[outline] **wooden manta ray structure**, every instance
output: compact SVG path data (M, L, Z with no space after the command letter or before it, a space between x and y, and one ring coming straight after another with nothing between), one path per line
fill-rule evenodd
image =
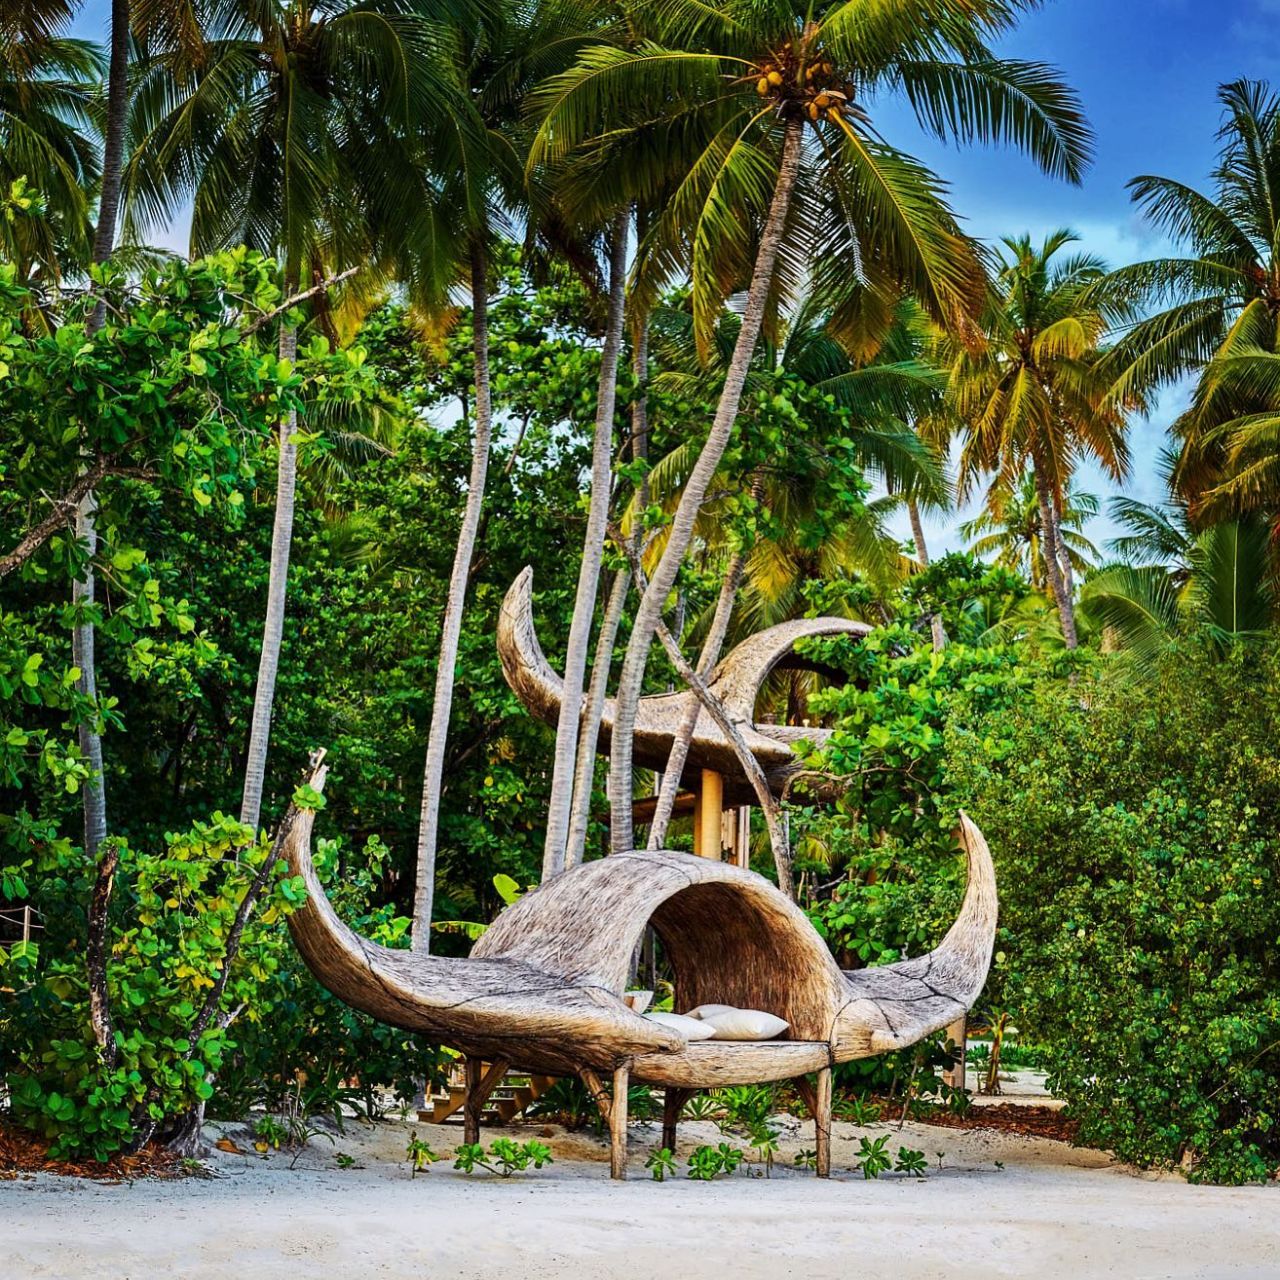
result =
M417 1032L463 1052L467 1065L466 1141L476 1141L484 1102L508 1069L583 1078L610 1124L613 1177L625 1177L628 1084L660 1085L665 1091L663 1144L674 1149L676 1122L687 1097L703 1088L794 1079L815 1117L818 1174L829 1175L832 1065L913 1045L968 1011L985 983L993 946L997 909L994 868L979 828L962 815L957 838L967 858L968 884L958 917L938 947L925 955L878 968L842 972L805 914L766 879L738 866L674 851L623 852L572 868L506 908L463 959L384 947L355 933L339 919L318 880L310 851L314 812L301 811L289 829L282 848L293 874L304 877L308 901L288 918L294 940L311 971L337 998L383 1022ZM638 946L652 926L674 971L676 1009L712 1002L769 1011L788 1022L784 1038L767 1041L687 1041L675 1031L634 1012L623 997ZM747 680L771 667L765 655ZM322 789L325 770L318 768L311 785ZM611 1095L601 1080L612 1074Z

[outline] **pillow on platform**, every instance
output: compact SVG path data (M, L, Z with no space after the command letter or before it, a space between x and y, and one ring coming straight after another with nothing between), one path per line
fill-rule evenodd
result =
M642 1015L647 1019L674 1030L687 1041L698 1041L710 1039L716 1034L715 1029L706 1023L693 1018L678 1014L665 1012L652 1012Z
M736 1011L736 1007L727 1004L707 1003L698 1006L686 1012L684 1016L695 1019L704 1019L710 1015Z
M726 1011L703 1015L701 1025L712 1028L714 1040L763 1041L770 1040L787 1030L789 1025L785 1020L764 1011L739 1009L731 1009Z

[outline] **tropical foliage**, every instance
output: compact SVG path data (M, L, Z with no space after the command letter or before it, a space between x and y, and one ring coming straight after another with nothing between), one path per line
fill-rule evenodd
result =
M66 38L71 0L31 0L0 15L0 1111L61 1154L101 1158L157 1140L196 1150L202 1117L266 1108L375 1114L444 1071L443 1050L354 1013L314 984L284 925L303 895L276 855L280 831L320 799L297 776L322 746L332 770L317 843L319 870L344 918L381 943L460 953L525 886L637 840L635 790L657 792L650 840L687 849L693 832L676 804L697 702L658 781L632 767L628 726L640 696L710 673L725 645L805 613L861 618L872 635L816 640L763 687L757 717L831 730L779 807L766 790L747 836L754 866L796 897L843 966L876 965L930 948L954 916L964 877L950 834L960 807L992 830L1004 897L998 961L986 1000L1032 1035L1085 1140L1207 1180L1261 1180L1277 1171L1274 751L1266 739L1277 695L1277 198L1280 104L1265 84L1228 84L1212 195L1154 176L1134 181L1138 206L1187 256L1111 270L1067 230L983 246L965 234L944 180L890 138L882 104L896 96L927 132L955 143L1010 143L1053 178L1081 181L1092 142L1077 99L1051 67L997 54L1031 0L673 0L662 5L395 0L115 4L103 47ZM505 591L529 564L539 636L569 684L556 732L529 719L506 684L492 638ZM1133 463L1130 418L1183 376L1195 390L1174 431L1165 502L1112 497L1104 552L1084 465L1122 483ZM844 1088L936 1079L942 1042L843 1072ZM983 508L956 533L969 550L929 554L923 521L974 495ZM147 243L189 203L192 261ZM595 750L604 696L617 697L609 764ZM697 1178L724 1168L724 1148L696 1153ZM881 1140L861 1152L867 1177L891 1159ZM516 1146L466 1160L515 1168ZM774 1139L762 1113L751 1121L766 1159Z

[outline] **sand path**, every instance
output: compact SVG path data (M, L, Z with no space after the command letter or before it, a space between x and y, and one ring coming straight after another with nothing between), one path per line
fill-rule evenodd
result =
M509 1131L521 1139L541 1134L556 1152L556 1164L504 1182L484 1174L465 1176L444 1163L411 1180L402 1161L406 1136L413 1127L440 1152L453 1151L461 1132L394 1121L370 1129L353 1124L333 1144L315 1141L292 1170L286 1156L215 1156L216 1179L112 1186L41 1176L0 1184L0 1273L15 1280L39 1277L114 1280L310 1277L412 1277L424 1280L615 1280L896 1277L902 1280L1091 1277L1273 1278L1280 1276L1280 1188L1196 1188L1172 1177L1139 1176L1099 1154L1044 1140L910 1125L903 1130L836 1125L831 1182L783 1166L769 1179L737 1175L711 1183L650 1181L642 1163L657 1135L651 1126L633 1126L630 1181L615 1185L607 1179L607 1149L590 1137L530 1126ZM888 1131L892 1151L902 1144L925 1151L934 1167L924 1181L894 1175L870 1183L851 1171L858 1137ZM682 1152L697 1143L723 1140L714 1124L683 1125ZM781 1161L812 1141L807 1126L786 1133ZM338 1169L336 1151L355 1157L358 1168Z

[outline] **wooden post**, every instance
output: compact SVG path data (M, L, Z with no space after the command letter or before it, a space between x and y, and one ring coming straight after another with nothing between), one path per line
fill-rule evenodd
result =
M464 1106L464 1143L473 1144L479 1141L480 1122L485 1103L506 1074L509 1066L505 1061L494 1062L485 1072L482 1059L467 1057L465 1063L466 1100Z
M24 944L30 943L31 925L31 916L32 908L28 903L23 910L23 925L22 940Z
M664 1089L664 1107L661 1145L669 1150L674 1154L677 1142L677 1129L679 1118L684 1106L690 1095L690 1091L669 1086Z
M693 851L696 856L705 856L703 837L704 820L703 793L701 785L696 788L694 795L693 830Z
M829 1178L831 1161L831 1136L833 1089L832 1071L830 1067L824 1067L817 1073L815 1119L816 1174L821 1178Z
M943 1073L943 1082L955 1089L964 1090L966 1081L967 1025L967 1014L963 1014L946 1028L946 1038L954 1044L958 1052L957 1062Z
M735 861L738 866L748 870L750 866L750 848L751 806L743 805L738 808L736 831Z
M721 816L723 808L723 777L717 772L705 769L701 771L700 808L694 820L701 835L696 850L701 856L721 860Z
M470 1145L479 1142L480 1122L482 1103L479 1099L479 1088L483 1064L480 1059L468 1056L465 1060L464 1072L465 1076L466 1098L464 1104L464 1143Z
M609 1112L609 1121L611 1145L611 1178L615 1180L626 1180L629 1064L623 1064L614 1070L612 1095Z

